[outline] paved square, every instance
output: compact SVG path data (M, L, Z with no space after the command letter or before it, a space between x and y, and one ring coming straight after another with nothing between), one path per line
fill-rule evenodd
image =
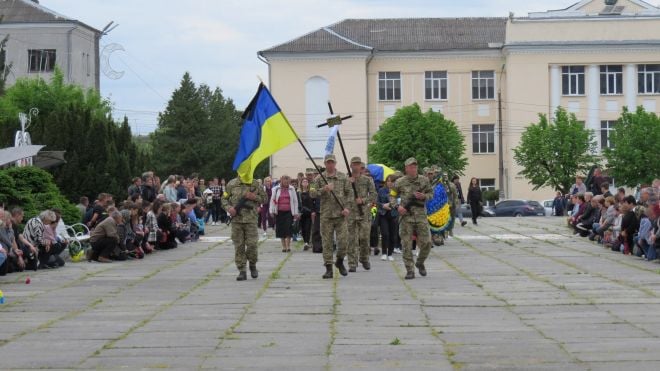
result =
M62 269L31 273L31 284L25 285L26 274L12 274L0 279L7 303L0 306L0 369L104 369L216 369L288 369L311 370L336 369L533 370L660 370L660 265L613 253L583 239L576 239L554 218L487 218L476 227L456 228L456 237L443 246L434 248L427 266L429 277L406 281L400 255L394 263L372 258L372 270L324 281L321 255L296 249L290 254L283 254L278 240L270 239L260 243L260 279L236 282L232 247L226 227L209 227L209 236L201 243L181 245L177 250L159 252L143 260L109 264L69 263Z

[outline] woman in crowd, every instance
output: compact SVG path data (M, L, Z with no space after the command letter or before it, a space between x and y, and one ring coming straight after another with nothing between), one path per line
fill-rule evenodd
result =
M312 219L312 214L314 210L314 198L311 197L310 192L310 186L309 181L305 178L300 179L300 188L298 192L298 195L300 203L300 227L304 243L304 251L309 250L311 237Z
M273 189L270 205L270 214L275 217L275 224L276 238L281 238L282 248L282 252L291 252L290 248L292 236L292 228L293 220L298 218L298 201L297 194L294 187L290 183L290 177L286 175L281 177L280 184Z
M160 212L157 218L157 224L159 233L158 240L158 249L163 250L175 248L177 247L176 236L176 228L171 219L172 207L172 203L165 203L160 208Z
M377 210L380 227L382 252L381 255L381 260L386 261L384 260L394 261L393 254L397 239L398 230L397 229L398 225L397 221L398 217L398 211L392 208L389 202L390 190L396 180L396 176L391 174L386 178L385 185L378 190L377 202Z
M177 194L176 185L177 187L176 178L174 175L170 175L167 180L167 182L163 191L163 193L165 197L168 202L176 202Z
M477 225L477 219L481 214L482 196L482 192L477 178L473 177L470 181L467 198L471 209L473 225Z
M260 226L263 230L264 236L267 236L267 230L269 226L272 226L271 217L269 210L270 206L270 203L272 195L272 178L267 176L264 180L263 188L267 196L266 203L260 206Z

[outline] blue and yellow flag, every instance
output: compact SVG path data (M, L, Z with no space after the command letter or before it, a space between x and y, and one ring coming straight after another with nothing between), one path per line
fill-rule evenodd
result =
M260 84L258 91L246 109L243 115L244 122L241 130L239 147L233 165L233 170L237 171L242 182L248 184L252 183L255 169L263 160L297 140L298 137L265 85Z

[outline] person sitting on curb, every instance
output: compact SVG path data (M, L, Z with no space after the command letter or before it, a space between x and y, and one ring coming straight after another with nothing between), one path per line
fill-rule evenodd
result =
M123 222L122 214L119 211L115 210L111 212L109 219L107 218L97 225L97 227L92 230L90 236L90 241L92 248L88 250L87 254L88 260L91 260L103 263L112 263L110 256L115 248L118 246L120 239L117 226Z

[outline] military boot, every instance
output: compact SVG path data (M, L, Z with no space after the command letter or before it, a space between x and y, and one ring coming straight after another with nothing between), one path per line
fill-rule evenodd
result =
M407 273L405 277L406 280L410 280L415 278L414 270L411 270L407 271Z
M424 277L427 275L427 272L423 263L419 263L419 262L414 265L418 268L419 272L419 274Z
M238 281L245 281L247 278L246 272L244 271L240 271L239 274L236 279Z
M361 263L364 269L366 270L370 270L371 266L369 261L364 261Z
M252 278L254 279L258 278L258 271L256 267L256 264L250 263L249 267L251 275Z
M337 258L335 265L337 267L339 271L342 276L347 276L348 274L348 273L345 266L344 267L343 258Z
M326 269L326 273L321 277L324 279L332 279L333 277L333 269L332 264L329 264L325 265Z

